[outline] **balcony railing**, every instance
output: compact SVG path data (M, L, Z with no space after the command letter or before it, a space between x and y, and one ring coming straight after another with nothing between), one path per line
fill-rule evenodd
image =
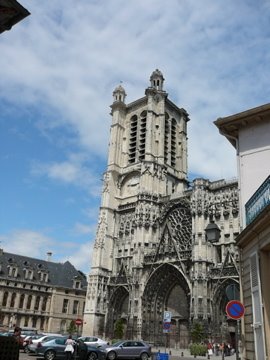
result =
M270 176L268 176L264 182L262 184L256 191L248 201L245 206L246 218L246 225L250 224L263 210L265 208L270 204Z

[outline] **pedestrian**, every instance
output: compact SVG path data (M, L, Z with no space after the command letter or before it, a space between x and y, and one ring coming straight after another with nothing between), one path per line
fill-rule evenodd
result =
M14 329L13 337L15 337L15 338L18 343L20 348L22 347L23 342L23 338L21 336L21 328L17 326Z
M86 344L80 339L78 339L77 342L77 346L79 358L79 360L87 360L87 355L88 349Z
M209 342L207 346L208 351L208 355L211 356L213 355L213 347L211 343Z
M66 360L71 360L72 358L72 357L74 350L74 342L72 338L72 335L69 335L69 336L65 343L66 347L65 350L66 356Z

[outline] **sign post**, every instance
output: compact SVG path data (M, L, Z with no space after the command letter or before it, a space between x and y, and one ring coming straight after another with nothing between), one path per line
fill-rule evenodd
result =
M166 354L166 349L168 341L168 333L170 333L171 329L171 319L172 313L169 311L164 311L163 320L163 332L165 335L165 352Z
M229 317L237 321L236 332L235 341L236 339L236 360L239 360L239 353L238 342L239 324L240 320L244 315L245 311L245 307L244 306L240 301L236 300L232 300L228 302L226 306L226 312L228 316Z

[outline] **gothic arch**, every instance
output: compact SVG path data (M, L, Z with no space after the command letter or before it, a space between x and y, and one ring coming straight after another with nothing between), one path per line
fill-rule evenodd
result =
M228 286L234 284L240 292L240 287L239 282L235 279L231 278L227 278L220 282L213 293L212 306L212 312L213 316L212 323L214 324L214 328L212 330L213 337L216 337L215 341L221 341L225 333L230 337L224 340L228 341L233 344L235 340L235 321L227 318L226 313L226 306L230 299L228 298L226 290Z
M124 332L125 330L128 319L129 307L129 293L128 289L124 286L117 286L111 295L108 302L108 309L110 309L107 316L106 323L106 336L112 338L114 338L114 326L116 321L120 319L121 319L124 325Z
M164 344L163 323L163 314L165 309L172 312L172 326L174 326L174 337L170 337L170 347L180 343L180 336L182 339L182 345L189 343L188 334L188 330L190 314L190 287L187 280L178 268L171 264L163 264L154 271L148 280L142 298L142 317L143 321L142 326L142 335L143 339L156 344ZM178 333L181 326L182 328L182 334Z

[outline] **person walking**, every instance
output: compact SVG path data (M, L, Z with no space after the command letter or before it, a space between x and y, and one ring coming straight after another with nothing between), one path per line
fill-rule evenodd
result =
M71 360L72 358L72 357L74 350L74 342L72 338L72 335L69 335L69 336L65 343L66 347L65 350L66 356L66 360Z

